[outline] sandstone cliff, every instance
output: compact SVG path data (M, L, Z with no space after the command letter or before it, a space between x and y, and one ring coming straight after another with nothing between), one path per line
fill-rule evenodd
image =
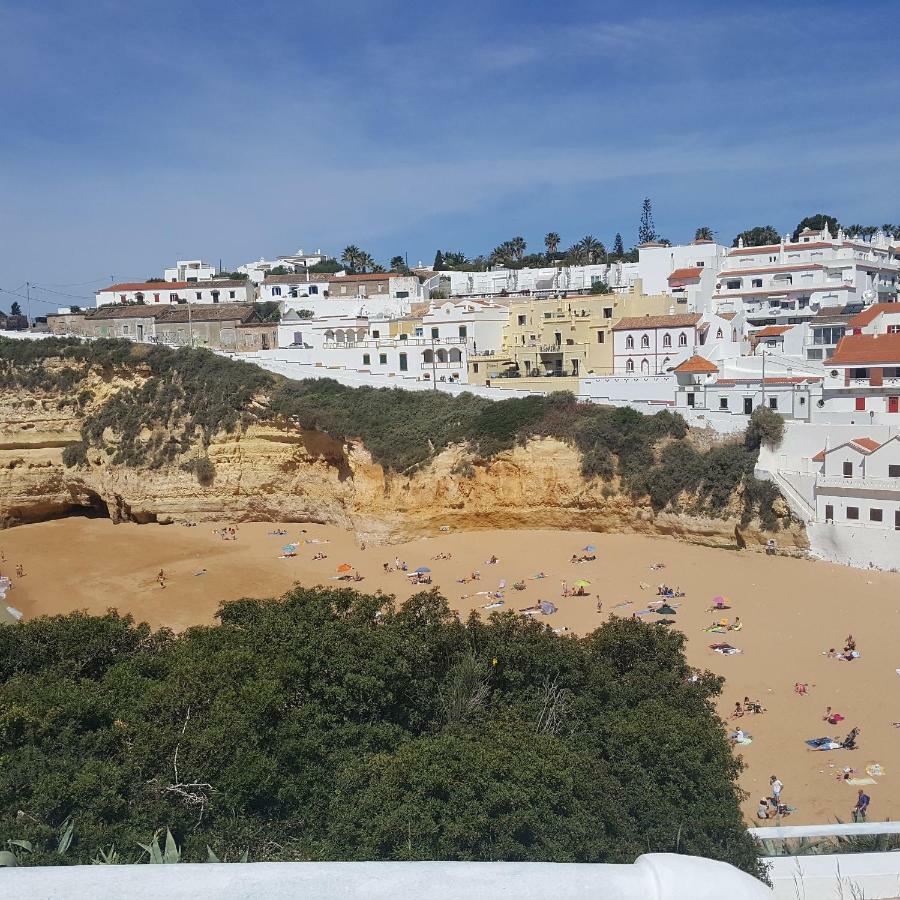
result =
M107 452L88 449L86 466L66 467L62 460L64 447L79 442L82 416L129 382L118 379L93 377L80 387L89 389L93 398L82 407L52 394L26 390L0 398L0 523L13 525L89 509L122 520L142 522L274 520L331 523L351 528L373 541L406 538L448 526L453 529L510 528L584 529L602 532L635 532L669 535L723 545L734 545L741 497L735 496L726 518L705 518L667 513L655 514L649 504L635 501L614 482L582 478L578 450L553 438L536 439L485 461L472 459L465 447L451 447L436 456L430 464L409 475L387 474L358 441L338 442L321 433L301 430L287 423L252 424L214 436L207 453L215 468L214 481L205 487L179 464L144 470L112 465ZM782 547L806 547L803 527L791 522L784 501L775 506L782 528L774 535ZM739 531L748 545L759 545L772 536L753 523Z

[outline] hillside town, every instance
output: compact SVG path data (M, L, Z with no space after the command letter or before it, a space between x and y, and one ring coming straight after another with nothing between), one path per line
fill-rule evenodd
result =
M555 253L558 235L548 234L546 258L524 256L524 243L508 242L466 270L463 254L437 254L434 266L409 266L398 256L386 272L357 247L347 247L339 261L320 249L246 263L225 274L199 259L178 261L156 280L110 284L97 290L93 309L62 307L39 326L54 334L207 348L242 358L289 378L332 378L345 384L470 392L496 399L567 390L583 401L653 411L670 408L693 425L725 435L740 433L759 405L776 412L789 424L777 453L763 449L757 470L775 481L797 517L807 525L814 553L851 565L893 567L900 551L900 242L894 229L843 229L828 217L817 215L783 236L770 228L750 230L726 247L701 228L693 241L678 246L654 238L610 260L601 245L589 237L565 254Z

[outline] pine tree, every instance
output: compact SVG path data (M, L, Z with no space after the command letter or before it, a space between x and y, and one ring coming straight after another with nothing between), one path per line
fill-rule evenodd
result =
M620 233L616 233L611 256L619 258L623 257L625 254L622 236Z
M444 258L442 253L439 249L436 253L433 265L433 271L443 271L445 267Z
M639 229L638 234L638 243L642 244L655 241L657 237L653 218L652 205L650 198L645 198L643 203Z

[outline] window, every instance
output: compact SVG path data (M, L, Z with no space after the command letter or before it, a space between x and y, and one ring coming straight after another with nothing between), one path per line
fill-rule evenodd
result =
M477 362L472 364L473 370L474 373L478 373L479 369L479 365Z
M850 461L844 461L842 465L842 469L843 477L847 478L852 477L853 471L853 463Z
M883 513L882 509L878 508L870 508L869 513L869 520L872 522L883 522Z
M866 408L866 397L857 397L855 400L855 411L864 411Z
M769 397L769 408L773 410L777 411L778 407L778 397Z
M671 335L667 333L663 338L663 348L667 348L671 347L672 343Z
M632 359L628 359L626 363L626 372L630 373L634 372L634 363Z
M798 308L803 309L808 308L810 303L810 297L806 296L807 297L798 297Z
M723 332L721 328L720 327L717 331L716 336L717 339L722 339L723 337Z
M728 410L729 406L729 402L727 397L720 397L719 406L720 410Z
M778 257L774 255L770 255L768 259L769 262L776 262Z
M397 298L401 299L405 299L409 297L409 291L397 291L395 295Z
M825 507L825 517L826 523L833 522L834 514L833 505L827 504Z
M220 296L218 291L213 291L211 294L212 300L214 304L218 304L219 300L219 296Z
M439 328L437 327L432 327L431 330L431 338L434 339L438 339L439 337Z
M799 399L799 405L802 406L806 404L806 399L804 396L800 396Z
M611 319L613 315L613 308L605 307L603 310L603 317L606 319Z
M317 295L318 293L318 286L314 285L309 285L308 288L308 294L311 295Z
M229 291L229 299L235 299L236 295L236 292L234 291Z
M129 327L127 324L123 324L122 327L122 333L124 334L128 334L129 332Z
M605 343L605 332L601 331L597 331L597 344L601 344Z
M195 295L197 300L202 300L202 292L198 291L197 291Z
M467 326L459 326L459 338L463 339L467 339Z
M388 364L387 363L387 354L383 353L382 353L380 354L379 355L379 364L384 365Z
M894 478L900 478L900 465L889 464L888 469L888 473L889 477Z
M649 338L647 335L643 335L641 339L641 345L642 349L649 348Z
M170 293L169 295L169 299L170 303L177 303L179 299L177 293Z
M376 339L380 337L380 331L378 330L373 330L372 332L372 336L375 340Z
M763 282L761 278L754 278L751 283L753 288L762 288Z
M272 288L272 295L275 296L281 296L282 292L281 288L276 286Z
M634 340L633 336L629 335L626 339L625 345L627 349L634 349Z
M858 507L851 507L847 506L846 515L847 520L859 520L859 511Z
M160 302L160 294L158 293L154 293L154 302Z
M363 365L370 365L370 354L363 354L362 361L363 361Z
M127 298L125 294L120 294L120 302L125 303Z
M399 367L400 371L408 371L407 355L406 353L399 353Z
M682 332L679 336L679 346L683 347L687 346L688 340L687 342L687 337L686 333Z
M524 315L518 315L517 320L517 324L520 326L524 326L526 323L526 316Z
M823 360L823 351L820 349L807 349L807 356L808 360Z
M705 262L703 261L696 261L695 263L695 267L703 268L705 266Z
M730 279L726 281L726 289L740 289L742 285L741 279Z

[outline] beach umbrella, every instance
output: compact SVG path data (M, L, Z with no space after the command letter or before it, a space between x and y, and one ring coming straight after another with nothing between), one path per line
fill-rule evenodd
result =
M350 564L344 563L337 567L337 572L340 574L345 574L353 571L353 567Z
M419 566L415 571L415 573L420 574L430 573L431 569L426 566Z
M541 612L545 615L549 615L554 613L557 611L557 607L552 602L548 601L540 601L538 605L539 605Z
M584 579L581 579L573 583L575 587L585 587L590 586L590 582Z
M297 544L291 543L292 544L287 544L282 547L282 553L286 554L290 554L296 552Z
M593 545L587 545L587 546L583 548L585 552L592 553L596 552L596 547Z
M713 598L713 602L717 604L727 602L727 598L723 596L717 596Z

